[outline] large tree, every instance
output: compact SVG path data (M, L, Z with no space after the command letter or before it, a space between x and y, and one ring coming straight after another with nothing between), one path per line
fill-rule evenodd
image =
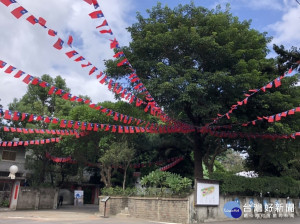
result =
M167 114L171 117L198 127L202 127L209 123L216 117L218 113L223 114L227 112L233 104L242 99L247 90L260 87L271 79L277 76L275 69L275 60L266 58L268 51L267 45L270 40L266 35L250 27L250 21L241 21L230 13L229 7L222 11L219 6L214 10L209 10L202 7L197 7L192 3L184 6L180 5L174 9L164 7L159 3L151 10L147 10L148 15L144 17L138 13L137 18L138 22L127 29L131 33L132 41L129 46L122 49L130 62L136 70L138 75L141 79L158 104L163 107ZM203 178L203 172L202 163L204 158L208 164L209 159L214 159L218 153L223 152L230 145L239 148L250 143L240 140L230 141L222 139L217 142L205 133L195 133L181 136L191 141L191 150L194 155L194 178ZM232 120L222 119L220 124L255 119L257 115L262 115L257 108L243 107L230 115ZM106 62L108 72L116 78L126 75L124 71L116 66L117 61L110 60ZM268 113L274 112L268 109Z

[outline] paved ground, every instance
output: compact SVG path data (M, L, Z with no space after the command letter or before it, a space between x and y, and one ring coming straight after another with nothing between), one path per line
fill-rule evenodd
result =
M151 221L139 219L124 217L114 217L104 218L99 214L98 210L98 206L90 205L84 205L86 206L77 209L72 206L63 206L62 208L55 210L48 210L12 211L1 209L0 212L0 224L33 224L37 223L50 224L61 224L59 223L68 224L123 224L161 224L162 222ZM300 224L300 217L292 219L275 219L253 220L246 220L238 221L236 220L220 222L211 222L211 224Z

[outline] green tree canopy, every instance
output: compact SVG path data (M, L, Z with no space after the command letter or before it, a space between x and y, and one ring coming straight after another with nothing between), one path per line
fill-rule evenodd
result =
M159 105L163 107L167 114L171 117L198 127L202 127L211 122L219 113L224 114L238 101L242 99L243 95L247 90L259 88L279 75L275 66L276 60L266 58L268 51L267 45L270 41L266 34L250 28L250 21L241 21L230 13L229 7L222 11L219 6L214 10L209 10L202 7L197 7L192 3L188 5L181 5L172 9L159 3L154 8L147 10L148 16L137 15L138 22L128 28L133 40L129 46L122 49L151 94ZM274 90L261 102L256 107L257 99L233 113L230 120L223 119L219 124L247 121L262 115L270 115L284 107L268 106L273 103L280 104L277 100L282 99L286 105L295 106L297 102L293 98L294 90L287 91L283 94ZM208 134L195 133L181 137L191 140L195 163L194 170L194 177L203 178L202 160L208 156L215 156L215 151L210 149L211 145L216 143ZM250 145L249 141L240 140L232 141L221 139L219 148L227 149L228 145L232 145L241 150ZM108 72L118 78L126 75L124 71L116 66L117 61L110 60L106 62ZM286 90L295 84L295 80L288 80ZM259 127L260 132L266 131L268 127ZM260 111L261 107L265 109Z

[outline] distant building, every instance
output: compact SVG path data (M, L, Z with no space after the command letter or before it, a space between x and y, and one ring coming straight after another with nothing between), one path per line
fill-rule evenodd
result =
M12 198L13 186L14 186L16 182L22 185L25 183L26 178L28 174L28 172L25 168L25 162L26 152L25 147L21 146L17 146L19 147L0 147L0 202L8 202L10 203ZM16 165L18 167L18 171L15 176L16 176L15 179L11 179L8 174L10 174L9 169L12 165ZM16 141L19 139L15 139Z

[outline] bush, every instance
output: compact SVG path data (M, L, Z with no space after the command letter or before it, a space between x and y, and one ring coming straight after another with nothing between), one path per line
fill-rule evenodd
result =
M250 178L238 176L232 174L224 173L213 173L210 177L211 179L215 179L220 181L220 189L221 193L233 195L234 194L242 195L247 196L258 196L261 192L264 196L285 197L300 197L300 182L295 180L290 177L266 177Z
M9 207L9 200L2 200L4 201L0 202L0 207Z
M124 188L116 186L118 187L114 187L104 188L101 190L101 195L114 196L128 196L137 195L137 191L136 188L126 188L123 192L123 189Z
M192 182L192 180L188 178L182 178L180 175L168 172L165 172L158 170L152 172L146 176L142 177L141 184L146 187L146 192L150 196L154 194L155 195L159 194L160 196L173 195L183 195L190 191ZM160 189L160 192L155 191L156 187Z

